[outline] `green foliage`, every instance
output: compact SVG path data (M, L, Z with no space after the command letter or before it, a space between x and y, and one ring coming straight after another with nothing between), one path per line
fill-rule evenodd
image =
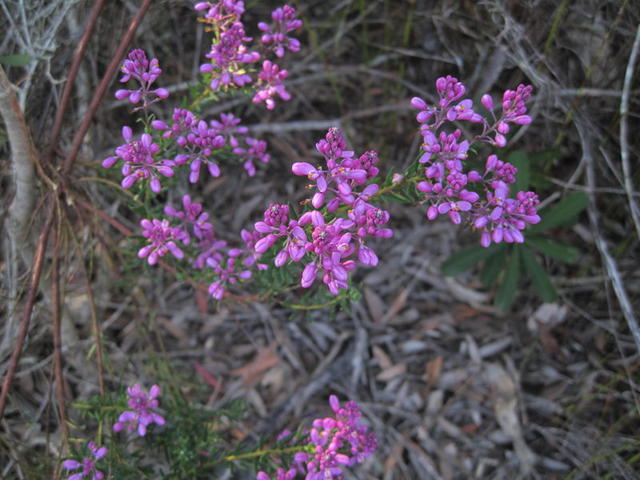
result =
M554 228L572 226L577 220L578 216L587 206L587 196L582 192L571 192L556 204L541 210L540 215L542 220L525 231L525 242L521 244L493 244L486 248L479 245L473 245L456 252L442 263L441 270L444 275L458 275L481 263L480 281L487 287L497 284L494 306L500 310L507 311L512 307L516 297L519 280L523 277L530 280L537 294L543 302L554 302L558 295L551 279L537 258L536 252L555 260L568 263L576 263L581 253L577 248L552 239L546 232ZM543 156L528 155L522 152L513 152L507 160L518 168L517 182L511 187L514 192L526 190L534 177L531 163L547 158L548 152Z
M32 57L26 54L14 54L12 55L8 55L0 56L0 64L5 65L11 67L11 66L18 67L22 67L26 66L34 60Z
M110 429L123 411L130 410L124 390L117 395L96 396L83 403L76 403L72 405L80 414L83 429L97 429L97 435L93 440L100 446L108 447L108 455L97 462L97 468L111 478L126 480L157 479L185 480L217 478L224 468L239 469L255 471L258 465L268 465L273 454L293 455L294 451L301 451L306 448L299 435L294 436L293 448L290 439L276 444L270 449L264 449L262 444L248 443L232 444L230 432L234 423L239 421L247 410L247 403L241 400L236 400L221 408L210 409L185 396L180 386L184 383L175 376L164 378L163 369L171 369L167 364L156 370L157 377L163 379L162 383L171 385L164 390L160 400L161 412L167 423L162 427L152 424L144 437L124 431L116 433ZM64 457L79 460L92 456L87 447L88 439L77 433L71 439L70 454ZM188 389L196 396L199 391L198 387Z
M536 225L533 226L528 230L532 233L542 232L553 228L563 226L565 227L573 225L577 220L578 215L587 207L588 198L585 192L572 192L566 196L556 205L543 209L540 213L542 220Z
M505 272L496 294L495 303L496 308L505 311L510 309L515 299L516 290L521 271L520 264L520 253L519 249L516 245L511 251L506 266Z
M489 258L505 248L505 244L493 244L489 247L485 248L478 244L464 248L452 255L442 263L441 270L444 275L451 276L459 274L470 269L480 261Z

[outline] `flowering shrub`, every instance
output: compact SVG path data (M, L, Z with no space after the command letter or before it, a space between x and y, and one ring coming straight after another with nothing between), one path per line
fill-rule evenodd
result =
M73 474L68 477L68 480L79 480L85 477L89 478L92 480L101 480L105 477L103 472L96 468L96 462L104 458L108 453L108 449L105 447L99 447L92 441L88 441L87 448L92 456L88 457L84 457L81 462L73 459L68 459L63 462L63 468L67 470L76 470L81 468L80 472Z
M417 189L425 194L425 201L428 205L427 218L432 221L442 214L447 214L454 224L462 223L462 215L466 215L473 226L481 232L481 244L486 248L493 242L523 243L524 237L521 232L528 225L540 222L536 209L539 201L534 192L518 192L515 199L509 198L509 184L515 183L517 170L513 165L498 159L497 155L492 154L487 157L482 175L477 170L468 170L464 162L476 142L482 142L503 148L507 143L505 135L511 128L509 124L526 125L531 122L525 103L530 98L532 86L519 85L516 91L508 90L503 95L501 116L495 116L492 96L486 94L482 96L481 104L492 116L493 123L474 111L472 99L462 99L466 89L463 84L453 77L438 78L436 86L440 99L438 105L429 106L422 98L414 97L411 104L420 111L417 117L423 139L422 154L418 162L427 166L424 171L425 179L417 184ZM482 132L470 140L465 139L461 141L462 133L458 128L449 134L441 128L454 121L464 121L482 125ZM471 188L478 185L485 198Z
M270 285L272 296L294 288L309 289L320 283L336 299L352 288L352 272L359 266L376 267L380 260L374 248L377 239L391 239L394 234L390 213L383 208L386 200L402 191L411 193L417 203L426 206L426 218L431 221L445 214L453 224L467 226L479 232L481 245L523 242L526 226L540 222L536 207L540 203L534 192L510 192L510 186L516 181L517 167L499 158L493 149L505 147L510 129L531 123L526 104L533 88L523 85L503 93L501 109L495 108L492 96L484 94L478 112L462 83L450 75L435 81L439 100L434 106L418 96L411 100L422 137L421 154L405 171L381 176L377 151L358 153L350 149L342 131L331 127L315 147L323 160L317 164L297 161L290 166L293 175L303 177L311 195L298 206L278 202L267 206L260 221L241 231L237 243L229 245L217 236L209 213L188 194L182 195L182 206L163 205L164 217L156 214L140 220L142 243L137 254L150 265L175 261L177 272L207 283L210 296L222 301L236 285L281 271L283 281ZM271 110L291 97L284 84L289 72L279 64L286 54L300 51L300 43L292 34L303 26L294 8L286 5L272 11L271 23L259 22L260 39L255 43L243 23L244 3L238 0L196 3L195 7L213 38L201 70L204 90L187 108L175 108L170 118L157 118L149 113L149 106L170 97L167 89L153 86L162 73L157 59L148 60L143 50L133 50L123 64L121 83L137 82L135 86L116 91L116 98L129 100L144 116L140 135L127 126L121 128L125 143L101 164L108 169L120 164L123 189L137 189L147 208L180 178L196 185L204 173L218 178L230 163L241 163L249 176L256 175L256 166L270 162L266 141L250 137L241 120L228 111L217 118L204 118L198 108L204 101L216 100L219 92L248 94L254 103ZM113 432L128 431L165 450L172 473L190 479L196 472L213 472L218 464L277 454L281 462L273 478L290 480L302 475L308 480L343 479L343 468L363 462L376 448L376 438L361 421L360 407L351 401L342 405L334 395L329 400L334 416L314 420L311 428L294 435L285 432L277 441L278 448L238 454L223 454L212 447L218 437L199 427L206 417L185 408L185 400L176 395L166 406L167 415L158 414L160 387L154 384L147 393L138 383L128 388L127 409L111 419ZM104 476L94 464L107 455L107 449L88 443L92 456L63 462L66 469L84 469L69 478L75 480L91 474L98 480ZM459 127L461 122L469 123L478 133L467 138ZM257 475L257 480L268 480L273 477L263 469ZM179 437L191 431L186 448ZM486 154L480 150L483 143L493 151Z
M362 462L371 455L378 445L375 435L367 432L368 428L360 422L361 415L359 405L351 400L341 407L338 398L332 394L328 400L335 416L315 419L309 432L304 436L303 440L308 446L307 450L294 453L293 464L288 469L280 468L276 470L276 480L291 480L300 475L309 480L339 479L343 478L342 466L351 466ZM270 476L261 471L257 476L257 480L271 480Z

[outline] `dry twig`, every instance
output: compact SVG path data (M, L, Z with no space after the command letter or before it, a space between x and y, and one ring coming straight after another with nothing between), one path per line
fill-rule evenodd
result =
M628 116L629 102L631 86L636 59L640 48L640 25L638 25L632 49L626 69L621 101L620 106L620 143L622 167L624 176L624 186L627 196L632 219L634 223L639 240L640 238L640 211L633 195L632 174L629 163L628 126Z

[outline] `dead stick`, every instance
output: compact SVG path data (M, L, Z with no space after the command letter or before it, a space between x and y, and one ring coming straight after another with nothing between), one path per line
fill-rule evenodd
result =
M34 258L28 294L23 313L22 322L10 360L8 370L3 381L2 388L0 392L0 418L3 418L7 396L16 371L18 362L29 327L30 320L36 296L38 292L38 285L41 277L48 237L52 227L55 216L55 202L51 202L47 214L46 222L40 235Z
M46 165L51 165L53 153L57 146L66 110L71 96L71 92L82 60L100 13L106 0L97 0L94 4L82 36L74 52L72 62L63 91L60 103L57 109L49 144L45 153L44 157Z
M85 264L82 262L86 286L86 290L90 305L92 324L92 329L94 330L96 351L96 361L98 369L98 379L100 395L105 396L104 369L101 330L100 328L94 296L90 283L88 272Z
M122 58L135 32L151 3L151 0L144 0L135 16L132 20L112 59L107 69L98 86L87 111L79 128L73 140L72 146L64 161L63 168L63 174L70 171L74 163L83 140L90 126L92 120L111 82L112 78L119 67Z
M63 374L63 361L61 349L61 320L59 258L60 256L60 213L56 217L58 221L54 230L54 234L51 282L52 310L53 323L52 328L54 355L54 371L56 387L56 399L58 404L59 416L63 434L63 440L65 443L68 436L68 428L66 419L65 398L64 386L65 382Z

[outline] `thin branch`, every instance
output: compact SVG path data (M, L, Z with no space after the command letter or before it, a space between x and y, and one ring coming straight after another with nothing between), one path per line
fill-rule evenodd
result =
M63 442L66 443L68 437L68 433L67 419L65 405L65 393L64 389L65 383L63 372L63 360L61 351L62 347L61 336L61 306L59 265L61 232L60 225L60 211L56 216L58 221L54 233L53 254L51 272L52 322L52 330L54 353L54 371L56 387L56 398L58 406L58 412L63 434Z
M109 86L114 75L118 69L133 36L150 5L152 0L144 0L135 16L132 20L113 57L111 62L108 67L98 86L87 111L79 128L73 140L72 146L64 161L63 168L63 175L69 172L73 166L79 150L93 118Z
M102 343L101 329L98 318L94 294L91 285L88 271L84 262L81 262L84 274L87 295L89 302L91 315L92 327L95 339L96 355L96 360L98 371L98 380L100 395L104 396L106 392L104 380L104 365Z
M628 201L631 212L631 217L634 223L638 237L640 238L640 212L637 204L633 196L632 174L629 163L628 126L628 116L629 102L633 73L636 60L640 46L640 25L638 25L635 38L632 49L626 69L621 101L620 106L620 138L621 158L624 177L624 187L627 194Z
M41 276L48 239L55 217L55 202L50 202L46 217L46 222L40 235L34 258L28 293L23 313L22 321L10 360L8 369L2 384L2 388L0 392L0 418L3 418L8 392L11 386L15 374L22 349L29 327L31 315L38 291L38 287Z
M51 165L53 151L57 147L62 124L71 93L79 68L90 38L93 32L100 13L104 5L104 0L97 0L91 12L82 36L74 53L72 62L63 91L63 93L56 114L52 131L47 150L45 152L45 164Z
M583 158L587 167L587 182L590 188L589 193L589 202L588 213L596 245L603 260L604 266L612 285L628 327L634 339L638 352L640 352L640 329L631 303L626 292L625 287L616 263L609 251L607 242L600 231L599 220L594 191L596 183L595 176L595 169L591 152L590 137L588 128L583 125L582 121L576 121L575 123L581 142L583 153Z
M36 151L22 110L19 105L14 88L7 77L1 65L0 67L0 114L4 120L11 148L11 154L14 175L15 195L9 209L9 226L8 231L13 241L18 245L25 245L27 241L27 230L33 211L35 190L34 189L35 177L34 179Z

